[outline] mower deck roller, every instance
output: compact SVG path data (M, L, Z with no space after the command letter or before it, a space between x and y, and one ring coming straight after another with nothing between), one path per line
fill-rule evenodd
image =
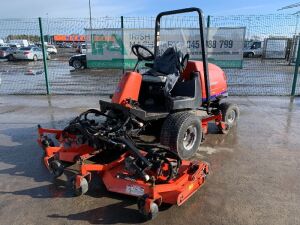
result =
M151 219L156 216L162 203L181 205L199 189L204 182L209 170L207 163L199 161L190 161L195 155L208 132L208 122L214 122L222 134L226 134L236 125L239 114L237 105L222 101L228 96L226 76L223 70L217 66L207 62L204 29L204 18L201 10L197 7L160 13L156 19L154 53L146 47L136 44L132 46L132 51L137 57L138 61L133 70L125 73L118 85L111 102L99 101L100 109L89 109L75 118L62 130L48 129L38 126L38 142L44 151L44 164L55 177L59 177L67 167L75 163L79 165L79 171L70 179L75 195L81 195L87 192L93 173L97 173L109 191L138 197L137 205L140 213L147 219ZM159 44L161 40L160 34L161 18L165 16L190 12L196 12L199 16L199 25L202 61L191 61L187 52L184 56L177 48L171 47L163 50ZM137 69L141 61L150 62L144 64L150 69L142 75Z

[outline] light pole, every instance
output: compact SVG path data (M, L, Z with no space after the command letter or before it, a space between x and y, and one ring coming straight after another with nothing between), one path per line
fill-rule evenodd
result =
M297 33L299 22L299 15L300 11L297 12L291 15L296 15L297 19L296 20L295 33L294 35L297 35Z
M50 42L49 38L50 34L49 36L50 31L49 24L49 15L47 11L46 15L47 19L47 42L49 43ZM51 42L51 44L52 44L52 43Z
M90 25L90 29L92 29L92 18L91 5L91 0L89 0L89 13Z

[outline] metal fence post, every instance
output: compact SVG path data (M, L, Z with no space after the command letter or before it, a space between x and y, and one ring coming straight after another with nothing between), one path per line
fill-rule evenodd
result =
M295 96L296 87L297 83L298 73L300 61L300 39L299 37L298 45L297 56L296 61L294 74L292 87L291 96Z
M44 39L42 27L42 21L41 17L38 18L39 20L40 36L42 49L43 57L43 63L44 67L45 79L47 95L51 94L50 93L49 90L48 73L47 60L47 56L44 43Z
M123 42L122 51L122 58L123 56L122 70L124 75L125 69L125 57L124 52L125 54L124 47L125 49L124 40L124 30L123 32L124 26L124 18L125 17L121 16L121 23L122 37L122 44Z
M211 27L210 26L211 20L211 16L209 14L207 17L207 28Z

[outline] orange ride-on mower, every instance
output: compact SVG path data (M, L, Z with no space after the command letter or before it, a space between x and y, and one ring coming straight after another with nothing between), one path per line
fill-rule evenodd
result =
M76 196L87 192L92 173L99 174L109 191L138 197L138 210L148 219L152 219L157 215L160 204L165 203L181 205L199 189L204 182L208 171L208 164L200 161L188 161L194 156L208 131L208 123L212 121L217 125L221 133L227 133L236 123L239 116L239 110L237 106L223 101L227 96L227 85L225 73L217 66L207 62L204 28L204 18L201 10L197 8L189 8L179 10L163 12L156 17L154 54L145 46L136 44L132 46L132 52L139 58L133 72L126 72L122 78L110 102L100 101L100 110L91 109L83 113L74 119L62 130L45 129L39 126L39 143L43 148L45 153L44 160L46 166L56 177L60 176L68 165L77 163L80 167L79 173L70 179ZM160 33L161 17L191 12L196 12L199 16L200 51L202 55L202 61L195 61L189 60L189 53L184 55L174 47L170 47L163 51L160 47ZM137 69L140 61L146 61L145 66L149 67L148 71L142 74Z

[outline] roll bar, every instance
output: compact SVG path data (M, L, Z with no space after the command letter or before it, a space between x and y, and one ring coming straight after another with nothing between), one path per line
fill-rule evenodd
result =
M207 57L206 44L206 39L204 33L205 24L204 21L204 16L202 10L198 8L194 7L190 8L188 8L169 11L162 12L157 15L155 23L155 34L154 47L155 45L154 52L155 57L159 51L159 47L158 43L160 40L160 22L162 17L171 15L187 13L193 12L197 12L199 17L199 22L200 40L202 51L202 57L204 73L205 82L206 94L207 97L206 102L209 107L210 99L210 85L208 69Z

